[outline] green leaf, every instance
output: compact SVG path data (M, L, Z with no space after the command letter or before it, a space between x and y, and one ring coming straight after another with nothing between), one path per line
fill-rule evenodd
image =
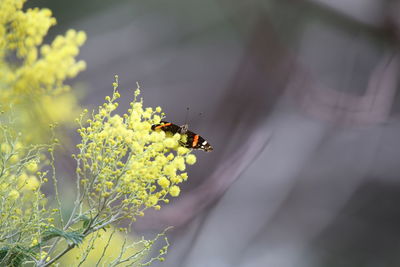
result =
M68 243L70 245L75 244L73 245L78 245L82 243L84 236L83 234L82 234L78 231L67 232L60 229L53 227L49 227L43 234L42 241L47 241L53 238L57 237L61 237L65 239Z
M83 229L86 229L88 227L91 220L88 216L85 215L81 215L78 217L77 218L78 221L83 221Z
M31 257L34 257L35 255L31 250L18 246L11 248L6 246L0 248L0 261L3 267L4 266L17 267L22 266L25 260L26 260Z

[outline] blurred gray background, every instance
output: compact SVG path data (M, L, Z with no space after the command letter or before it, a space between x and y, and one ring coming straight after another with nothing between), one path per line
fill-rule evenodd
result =
M196 152L198 163L189 169L189 179L180 198L158 212L151 212L135 226L140 232L152 234L170 225L176 225L171 234L171 248L166 261L159 266L184 267L208 266L213 267L237 266L244 267L363 267L400 266L400 124L398 95L400 31L400 1L366 0L316 0L312 1L274 0L243 1L211 0L198 1L156 0L137 1L73 0L68 1L30 0L28 6L50 7L59 24L51 30L49 38L70 28L87 31L88 39L79 56L87 62L88 69L71 83L77 85L76 92L85 106L95 107L110 93L114 75L119 74L122 97L121 109L126 109L137 81L141 84L145 106L163 106L169 121L179 124L185 123L186 107L190 107L189 118L190 129L200 134L215 147L212 153Z

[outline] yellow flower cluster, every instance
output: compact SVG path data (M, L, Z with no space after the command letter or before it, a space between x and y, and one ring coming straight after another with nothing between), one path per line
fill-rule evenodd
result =
M80 119L81 127L78 131L82 138L82 143L77 146L81 152L76 156L78 163L77 171L83 191L87 191L91 199L90 206L105 202L105 207L115 205L120 209L112 209L129 218L143 215L143 210L150 207L161 209L160 203L169 203L168 196L177 197L180 192L179 184L187 179L186 164L194 164L196 159L191 150L178 145L183 137L179 134L172 134L161 131L153 131L150 126L160 123L162 117L161 108L143 108L143 101L136 99L140 93L139 88L135 92L135 97L128 112L122 116L112 113L118 106L117 100L120 96L117 90L117 80L114 84L114 92L112 97L106 97L106 103L99 107L99 112L86 121L87 125L83 126L83 114Z
M71 121L77 115L74 111L79 110L74 97L69 91L70 87L64 83L66 79L75 77L80 72L86 68L85 62L75 60L80 48L86 40L86 33L73 30L68 30L65 36L58 36L49 44L41 44L50 27L56 24L55 18L53 18L50 10L38 8L23 10L23 6L26 0L0 0L0 105L2 110L6 111L13 105L13 112L18 119L16 123L25 132L30 134L25 136L39 142L44 141L41 137L47 134L43 131L49 123ZM63 116L59 116L56 107L63 106ZM36 125L32 125L32 116L38 119L33 120ZM37 127L38 123L45 127Z
M44 220L56 212L46 210L47 200L45 196L40 190L42 186L48 182L47 173L39 171L41 167L39 161L40 158L43 154L43 149L47 146L33 146L29 148L23 146L18 140L13 132L4 123L0 128L0 205L1 209L0 218L0 239L3 246L7 244L16 242L20 245L29 247L34 239L39 238L39 230L53 224ZM18 240L13 238L18 232Z
M29 9L23 12L22 7L25 0L2 0L0 6L0 80L5 87L23 93L43 93L43 90L48 91L56 91L66 89L62 82L67 78L73 77L85 68L85 63L81 61L76 62L75 57L79 52L78 47L82 45L86 40L86 36L84 32L77 32L73 30L69 30L65 36L57 36L51 45L41 45L44 37L47 33L49 28L57 23L55 18L51 17L51 11L48 9ZM7 57L14 53L23 63L12 62L8 62ZM9 92L10 96L13 92Z
M74 30L69 30L65 36L57 36L51 45L43 45L40 50L41 57L37 59L37 49L35 45L27 56L25 64L16 70L14 74L8 74L7 81L14 82L15 84L15 90L18 92L32 92L32 89L40 89L45 90L37 93L43 93L53 91L57 93L61 91L69 90L69 87L63 84L64 79L75 77L78 73L86 68L85 62L81 61L76 62L75 59L79 52L78 47L82 45L86 40L86 36L84 32L77 32Z

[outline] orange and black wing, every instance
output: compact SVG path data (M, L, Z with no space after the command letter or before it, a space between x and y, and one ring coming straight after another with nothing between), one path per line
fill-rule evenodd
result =
M204 138L197 134L187 130L175 124L165 121L161 121L161 123L159 124L152 125L151 129L154 130L161 130L167 132L175 133L186 134L187 136L186 142L179 142L182 146L187 148L204 150L204 151L208 152L213 150L213 148Z
M174 134L180 132L181 127L172 123L164 121L160 121L162 122L160 124L152 125L151 129L153 130L157 130L159 129L166 132L170 132Z
M184 144L182 145L188 148L204 150L204 151L208 152L213 150L213 148L204 138L197 134L190 131L187 131L187 142Z

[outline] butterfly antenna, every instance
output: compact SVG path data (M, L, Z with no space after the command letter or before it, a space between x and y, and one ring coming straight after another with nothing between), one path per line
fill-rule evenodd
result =
M184 123L186 125L188 125L189 112L190 108L188 107L186 107L186 113Z

